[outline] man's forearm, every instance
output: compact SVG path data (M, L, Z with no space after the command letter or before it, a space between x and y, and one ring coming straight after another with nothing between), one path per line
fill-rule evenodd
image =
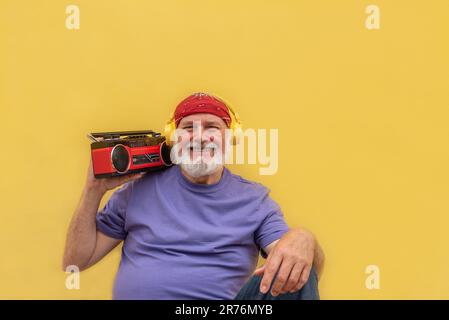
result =
M93 187L87 185L84 189L78 206L74 213L68 229L66 244L63 261L63 269L65 270L68 265L76 265L81 269L88 264L90 258L95 250L96 240L96 222L95 218L102 198L105 192Z

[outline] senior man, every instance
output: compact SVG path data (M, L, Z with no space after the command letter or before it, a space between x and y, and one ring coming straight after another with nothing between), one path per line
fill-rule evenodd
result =
M115 279L113 294L114 299L319 299L317 283L323 267L324 255L314 236L304 228L288 228L279 205L269 196L269 190L261 184L247 180L230 172L224 165L224 161L210 161L218 155L224 155L225 133L233 120L230 109L222 100L206 93L196 93L181 101L175 110L173 120L176 127L181 133L180 140L188 160L161 171L110 178L96 179L93 175L91 163L88 170L87 180L78 206L70 222L63 261L63 268L74 264L81 270L92 267L123 240L121 260ZM102 198L106 192L119 186L124 185L114 192L102 210L98 210ZM266 260L263 266L255 270L260 252ZM196 136L194 127L199 127L202 134ZM184 151L183 157L174 156L177 160L187 159Z

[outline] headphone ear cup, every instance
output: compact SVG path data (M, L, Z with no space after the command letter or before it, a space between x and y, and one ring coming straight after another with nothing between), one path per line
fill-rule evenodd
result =
M242 138L243 133L242 130L242 126L239 118L236 119L238 119L236 123L235 128L236 143L238 144Z
M176 129L175 122L172 120L170 120L170 121L166 123L164 130L164 135L166 140L165 140L167 145L171 147L173 144L173 142L171 140L172 136Z
M230 128L231 132L231 143L232 145L236 145L240 143L241 130L241 126L240 124L235 122L236 121L232 121Z

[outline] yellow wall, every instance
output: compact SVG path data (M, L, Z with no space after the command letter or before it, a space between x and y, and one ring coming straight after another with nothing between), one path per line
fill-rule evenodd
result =
M449 0L376 0L381 12L381 30L367 30L365 9L372 1L297 1L166 1L108 0L38 1L0 0L0 98L2 145L0 190L1 198L0 247L0 298L109 298L120 253L118 249L97 265L81 274L81 289L69 291L65 287L65 275L61 270L61 259L67 226L78 201L85 178L89 155L89 143L84 134L94 131L145 129L162 130L164 121L177 102L188 94L200 90L218 93L234 104L247 128L279 128L280 144L279 172L273 176L259 176L257 165L233 166L233 171L269 186L292 226L306 226L316 233L327 254L325 275L320 285L322 298L449 298L449 254L448 212L449 176L448 120L449 114ZM80 30L68 30L65 25L65 7L70 4L80 5ZM379 265L381 274L379 291L365 288L365 267L371 264Z

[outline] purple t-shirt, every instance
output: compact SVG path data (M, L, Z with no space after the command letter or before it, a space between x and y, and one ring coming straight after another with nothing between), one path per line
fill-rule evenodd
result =
M288 229L280 208L269 196L269 189L258 183L250 181L231 173L226 167L219 182L211 185L193 184L182 174L179 166L175 165L163 171L148 173L138 180L127 183L113 193L103 209L97 214L96 221L97 229L111 237L124 240L120 265L115 280L113 294L113 299L233 299L255 269L259 252L264 256L263 248L281 237Z

